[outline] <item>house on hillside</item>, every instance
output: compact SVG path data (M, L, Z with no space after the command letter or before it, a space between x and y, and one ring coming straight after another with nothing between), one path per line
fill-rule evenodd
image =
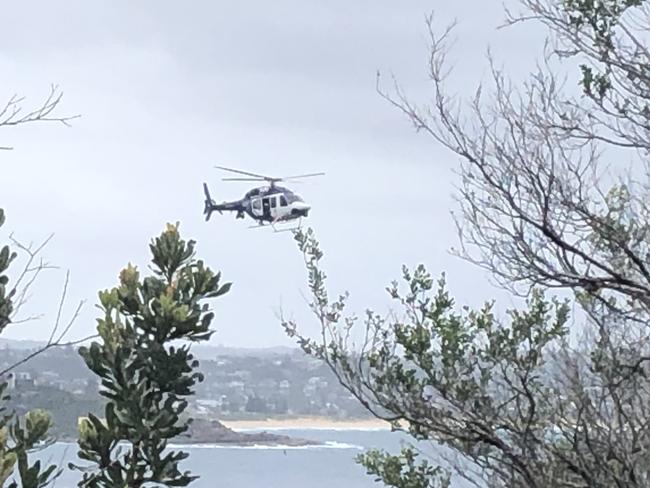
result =
M17 372L13 373L15 378L14 381L14 387L18 389L19 388L32 388L36 385L33 377L30 372Z

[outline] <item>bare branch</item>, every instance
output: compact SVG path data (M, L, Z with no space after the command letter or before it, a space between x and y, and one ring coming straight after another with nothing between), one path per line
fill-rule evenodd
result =
M41 105L31 109L25 109L24 104L25 98L14 95L9 98L4 106L0 106L0 128L40 122L57 122L69 127L71 121L81 116L80 115L64 116L57 115L55 112L63 97L63 93L57 85L51 85L49 93ZM2 146L0 150L9 150L13 149L12 147Z
M10 317L10 325L16 325L43 319L44 313L33 314L21 319L17 318L20 312L29 301L29 293L43 272L58 268L49 264L40 257L43 251L54 235L49 236L38 245L31 244L24 244L14 237L13 233L8 237L14 247L26 255L26 260L13 285L9 295L13 297L13 310ZM19 361L0 372L0 376L23 364L42 352L54 347L59 347L76 344L81 341L67 341L66 338L79 315L85 301L80 301L65 325L61 329L61 322L68 292L71 272L67 271L51 331L47 341L44 346L38 349Z

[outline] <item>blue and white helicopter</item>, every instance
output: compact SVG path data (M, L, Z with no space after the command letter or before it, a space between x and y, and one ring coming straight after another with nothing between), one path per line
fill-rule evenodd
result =
M221 214L225 211L236 212L235 218L242 219L247 215L258 223L257 227L270 225L277 232L275 224L298 221L298 228L302 217L307 217L311 208L301 197L288 189L277 185L276 183L304 178L324 175L324 173L316 173L297 175L285 177L271 177L225 167L215 166L215 168L246 176L222 178L223 181L265 181L268 185L255 188L247 192L242 199L218 204L212 200L207 184L203 184L205 196L204 213L207 222L210 218L212 212L216 211Z

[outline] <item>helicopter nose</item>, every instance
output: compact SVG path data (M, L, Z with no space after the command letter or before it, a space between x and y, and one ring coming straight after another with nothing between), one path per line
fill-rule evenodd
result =
M294 205L297 210L302 211L306 211L310 210L311 206L304 202L296 202Z
M304 202L294 202L294 207L292 211L293 214L302 216L307 217L310 209L312 207Z

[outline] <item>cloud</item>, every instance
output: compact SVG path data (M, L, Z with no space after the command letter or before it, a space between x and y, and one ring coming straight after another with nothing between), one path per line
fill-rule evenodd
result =
M222 215L205 224L202 215L202 181L209 182L216 199L239 198L249 187L223 183L212 165L221 164L276 175L325 170L326 177L294 187L315 207L308 224L314 226L326 249L328 269L334 289L350 288L358 305L388 306L382 288L399 274L401 264L428 263L434 272L446 270L461 299L475 301L494 293L475 268L450 257L445 251L457 241L450 216L454 158L425 137L415 134L402 116L375 93L375 71L394 72L409 94L425 103L429 98L424 20L431 2L358 1L306 2L297 0L232 2L100 1L67 0L60 2L14 2L4 7L3 44L0 48L1 94L23 93L35 103L53 81L66 90L62 111L83 114L71 128L43 125L0 131L0 143L17 147L11 154L1 153L0 203L7 211L11 228L28 240L57 232L48 252L53 261L72 272L72 299L85 298L94 303L97 290L114 285L120 267L130 261L146 267L149 239L160 232L167 221L181 220L183 233L198 240L201 256L236 284L231 293L218 301L215 341L234 345L262 346L288 343L272 311L280 304L305 322L309 317L303 298L306 282L301 260L290 236L246 229L247 223ZM502 17L500 1L478 3L467 0L435 4L442 26L456 16L462 21L452 61L459 66L451 87L469 94L484 73L484 49L488 41L501 48L501 57L521 71L531 64L539 33L517 31L517 43L493 30ZM59 291L61 279L45 282L31 306L44 310ZM97 311L89 305L77 325L78 336L92 331ZM43 337L48 330L48 321L10 332L19 337Z

